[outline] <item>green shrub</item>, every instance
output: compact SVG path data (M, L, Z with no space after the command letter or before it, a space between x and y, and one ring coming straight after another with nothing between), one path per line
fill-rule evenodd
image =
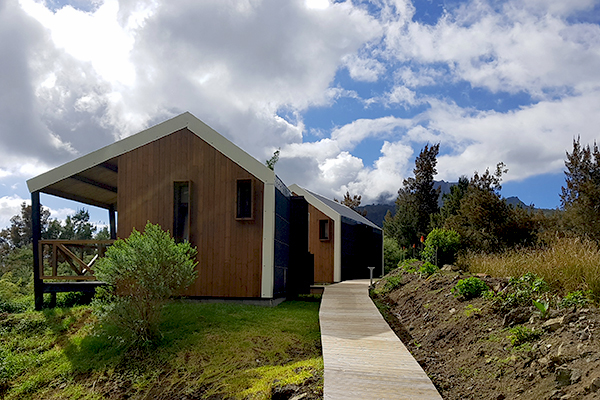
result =
M461 297L467 300L479 297L484 293L488 291L489 289L487 285L484 281L477 277L471 277L459 280L455 286L451 290L455 297Z
M12 282L12 273L10 272L5 273L0 280L0 300L8 301L12 300L20 295L20 290L19 285Z
M526 327L522 325L518 325L509 329L509 333L508 338L511 342L511 344L515 347L528 343L540 337L541 333L534 330Z
M389 273L389 272L398 267L398 264L402 258L402 254L398 243L395 239L385 236L384 237L383 243L384 261L384 270L385 274Z
M439 268L435 265L429 262L424 262L419 269L419 273L423 276L427 277L439 271Z
M116 327L126 344L136 347L151 344L160 337L159 325L162 306L173 296L178 295L193 282L196 276L194 259L197 253L188 242L177 244L160 226L148 223L143 234L135 230L128 239L116 241L107 251L105 257L98 260L95 269L97 278L107 283L109 288L100 288L94 303L101 320Z
M451 264L455 261L455 257L460 245L460 236L455 230L437 229L433 229L427 236L425 243L425 247L422 253L422 257L424 261L428 261L437 265Z
M28 306L27 304L21 301L15 301L0 299L0 313L4 312L9 313L18 313L23 312L27 310Z
M90 303L93 297L93 293L78 292L68 292L64 293L58 293L56 300L56 307L63 308L68 308L80 305L86 305Z

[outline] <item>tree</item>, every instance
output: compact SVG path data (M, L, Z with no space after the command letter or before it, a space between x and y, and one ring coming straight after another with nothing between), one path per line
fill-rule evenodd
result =
M398 267L398 265L401 260L403 254L400 249L397 241L393 238L388 237L384 235L383 241L384 263L384 273L386 274Z
M10 219L11 225L0 232L0 242L6 243L10 249L20 248L32 243L33 238L32 231L32 207L24 202L21 205L20 214L15 215ZM46 233L50 219L50 211L42 206L40 215L41 219L41 225L42 237L46 237Z
M73 215L66 216L65 224L62 228L59 238L65 240L88 240L93 238L93 235L97 228L89 222L90 216L89 211L82 208Z
M414 195L400 189L396 204L396 212L393 216L389 210L384 218L383 226L385 235L391 237L395 238L399 246L407 248L416 243L418 235L417 219L416 217L418 209Z
M500 194L502 175L508 171L503 163L499 163L496 167L496 171L492 175L488 168L482 176L476 172L470 181L467 189L460 202L460 206L456 214L449 216L444 223L444 228L453 229L460 235L463 245L474 250L488 252L497 252L516 245L529 245L535 240L536 232L536 224L533 215L525 210L512 208L501 198Z
M334 198L334 201L344 205L350 208L354 211L361 215L366 217L368 211L364 210L358 210L359 205L360 207L361 201L361 197L363 196L357 195L351 196L349 192L350 191L347 191L341 203L338 199Z
M469 185L469 178L465 176L462 176L458 178L458 183L450 187L450 193L443 194L443 205L440 209L439 213L432 215L431 220L431 229L439 229L443 228L446 220L452 216L458 214L461 202L467 192Z
M276 150L271 158L265 162L266 166L270 169L274 171L275 165L279 160L280 150Z
M573 140L573 153L566 153L567 158L565 164L567 170L565 174L566 186L562 186L561 205L564 210L568 228L580 235L586 236L600 244L600 151L595 141L593 146L581 146L579 137Z
M384 231L387 227L386 235L397 237L399 244L406 247L418 243L420 236L426 236L429 231L431 216L438 212L438 204L439 190L434 189L434 182L433 178L437 173L436 167L439 150L439 143L431 146L426 145L415 160L414 177L409 177L403 181L403 188L399 189L396 201L396 214L392 217L387 215L384 224Z
M110 232L107 226L105 226L97 232L94 237L95 240L109 240L110 238Z
M445 194L443 197L444 202L440 212L444 220L452 215L456 215L460 208L460 204L468 189L469 185L469 178L465 176L461 176L458 180L458 183L450 188L450 193Z

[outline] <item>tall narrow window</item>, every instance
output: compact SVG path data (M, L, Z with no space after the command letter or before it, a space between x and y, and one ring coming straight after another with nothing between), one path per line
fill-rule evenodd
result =
M330 239L330 224L329 220L319 220L319 239L323 241L326 241Z
M185 241L189 241L190 227L190 181L184 182L174 182L174 219L173 236L176 242L180 243Z
M253 219L253 205L252 201L253 195L253 183L251 179L238 179L237 182L237 204L236 219Z

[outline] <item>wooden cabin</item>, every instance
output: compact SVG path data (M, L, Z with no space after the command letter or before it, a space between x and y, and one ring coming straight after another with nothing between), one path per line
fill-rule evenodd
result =
M198 278L185 295L199 297L272 299L286 294L290 254L306 254L308 249L290 247L290 232L301 228L290 226L292 219L304 224L307 218L292 218L292 203L301 204L304 200L300 198L293 199L289 190L270 169L189 113L184 113L174 118L72 161L31 179L27 183L32 196L34 241L34 280L36 296L36 308L41 308L44 292L75 291L95 284L83 261L70 259L68 244L40 240L40 192L108 209L111 239L128 237L133 229L143 230L148 220L169 231L177 241L187 240L198 249ZM75 273L68 278L56 276L56 255L52 256L52 267L44 267L43 246L50 246L71 264ZM88 247L92 243L70 244Z
M339 282L343 280L369 278L370 274L368 267L374 267L373 276L380 276L384 275L383 264L383 230L364 217L348 207L294 184L289 187L294 195L304 197L308 203L309 237L309 252L314 255L314 283L328 283Z

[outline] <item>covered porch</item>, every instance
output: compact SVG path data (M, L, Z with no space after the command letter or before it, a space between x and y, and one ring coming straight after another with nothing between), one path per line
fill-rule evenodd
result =
M33 265L35 309L40 310L44 303L44 293L51 293L51 307L55 304L57 292L94 292L97 287L103 284L94 275L94 265L98 258L103 256L106 250L117 238L116 224L118 168L117 158L91 165L81 165L81 158L27 181L31 192L33 249ZM42 240L40 193L55 196L106 209L108 213L110 240Z

